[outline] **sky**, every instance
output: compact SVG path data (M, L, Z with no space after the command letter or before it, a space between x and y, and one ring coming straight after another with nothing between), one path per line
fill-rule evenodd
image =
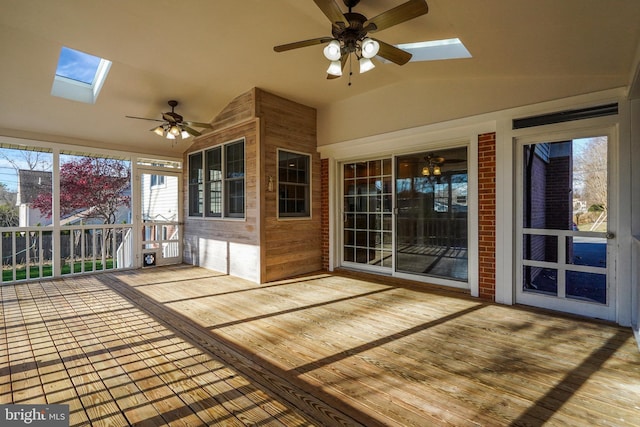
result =
M101 58L65 47L62 47L56 72L57 75L88 84L92 84L97 70L101 60Z
M17 191L17 173L12 162L21 169L30 169L27 161L26 156L31 156L33 160L37 155L41 163L35 168L38 170L50 170L52 155L44 152L38 153L34 151L23 151L15 149L0 148L0 182L5 184L9 191Z

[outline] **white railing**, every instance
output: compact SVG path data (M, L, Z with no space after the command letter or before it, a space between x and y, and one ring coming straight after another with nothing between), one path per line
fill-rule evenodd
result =
M118 248L116 252L116 258L117 266L124 268L133 267L133 257L134 259L133 250L132 231L133 230L129 229L124 233L124 237Z
M143 239L142 243L143 253L154 253L156 257L156 265L161 265L169 263L174 263L181 257L181 244L180 240L181 232L181 223L174 221L165 221L145 220L143 224Z
M2 262L2 282L21 280L53 276L52 259L52 230L42 227L13 227L9 228L1 228L0 258Z
M84 225L64 226L57 230L47 227L21 227L1 228L0 258L2 262L2 282L7 282L85 273L133 267L133 248L127 236L131 234L132 224L108 224L106 225ZM121 251L120 257L116 256L121 248L128 248Z
M162 242L163 252L163 258L174 258L179 256L179 250L180 252L179 243L180 231L179 227L174 230L172 234L169 238L169 242Z

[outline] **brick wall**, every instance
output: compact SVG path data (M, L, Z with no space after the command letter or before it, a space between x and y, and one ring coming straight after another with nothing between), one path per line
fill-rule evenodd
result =
M329 270L329 159L322 159L321 162L321 233L322 237L321 241L322 247L322 256L321 261L323 270Z
M479 134L478 141L478 158L479 192L478 196L479 202L479 297L486 299L495 300L495 278L496 216L496 175L495 171L496 165L496 133Z

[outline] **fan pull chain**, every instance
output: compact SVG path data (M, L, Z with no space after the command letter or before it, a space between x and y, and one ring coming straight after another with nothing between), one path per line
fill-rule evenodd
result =
M353 76L352 67L352 56L353 55L349 54L349 74L348 85L349 87L352 85L351 80L352 74Z

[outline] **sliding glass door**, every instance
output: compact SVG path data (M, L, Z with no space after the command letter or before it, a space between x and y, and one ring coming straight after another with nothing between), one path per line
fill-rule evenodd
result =
M342 163L342 252L341 265L380 273L440 279L435 282L457 286L454 282L468 283L468 192L467 147L422 152L390 158Z
M392 163L390 158L348 163L343 164L343 265L385 271L392 268Z
M465 147L434 152L425 152L396 157L396 225L395 270L400 273L428 276L464 282L468 280L468 194L467 151Z

